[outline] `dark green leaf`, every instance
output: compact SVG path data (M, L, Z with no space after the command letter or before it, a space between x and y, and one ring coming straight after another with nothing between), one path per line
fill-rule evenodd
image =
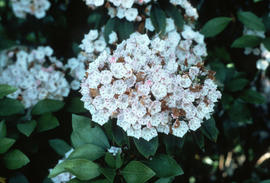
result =
M116 175L116 170L114 169L108 168L104 168L100 167L100 169L99 169L102 174L107 178L109 182L113 183L114 181L114 179Z
M174 179L174 177L169 177L171 178L162 178L158 179L155 183L172 183Z
M184 24L184 19L182 15L180 10L175 6L171 4L168 4L166 8L165 7L166 14L174 20L174 22L178 29L182 29Z
M164 34L166 29L166 15L162 9L157 5L153 5L151 9L150 15L151 21L154 27L155 27L155 31L158 33L160 33L160 31L163 35Z
M268 180L264 180L259 183L270 183L270 179L266 179Z
M239 38L234 41L231 47L234 48L240 48L253 47L258 46L261 42L262 40L263 39L257 36L249 35L245 35Z
M17 124L17 129L23 134L28 137L29 137L36 127L37 126L37 122L34 120L29 121L24 123L21 123Z
M208 139L213 141L216 142L218 137L219 132L217 128L216 129L216 124L214 118L210 118L212 119L206 120L206 121L202 123L202 127L200 128L202 132Z
M223 93L221 101L224 109L227 110L229 109L234 99L232 96L226 93Z
M204 153L205 149L204 137L200 131L197 131L193 133L192 134L193 139L199 148L200 148Z
M109 36L113 31L117 32L116 31L118 19L116 18L111 18L113 19L109 19L106 24L104 30L104 34L105 40L108 44L109 40Z
M251 117L250 111L246 104L242 102L242 100L239 99L235 100L230 109L228 112L231 119L231 120L240 124L248 124L252 122Z
M161 177L169 177L181 175L184 173L182 169L175 160L171 157L167 155L163 154L158 154L160 155L155 156L150 160L148 160L146 164L156 173L156 176Z
M109 148L110 146L107 138L105 134L101 128L97 126L93 128L92 129L90 125L90 121L88 118L76 115L73 115L72 118L72 123L73 131L71 136L71 140L74 147L79 147L80 145L87 144L93 144L101 147L105 149Z
M55 167L50 173L49 178L50 178L54 177L63 172L65 172L67 171L71 173L79 179L82 180L89 180L94 178L100 175L99 168L99 166L95 163L91 161L83 159L74 159L70 160L66 160L60 164Z
M71 113L83 113L88 111L84 108L84 105L82 101L81 101L79 97L73 97L67 104L67 111Z
M58 111L59 110L64 107L64 102L56 100L46 99L44 100L43 100L39 102L33 107L32 114L35 115L40 115L45 113L54 112Z
M0 101L0 116L10 116L16 114L23 114L24 112L24 107L20 101L12 99L6 98L1 100Z
M249 80L241 78L237 79L234 79L228 82L227 86L226 86L229 91L234 92L239 91L243 89L244 89L245 85L246 87L249 82Z
M115 125L113 125L112 129L112 133L114 141L115 141L118 146L128 145L129 144L129 140L126 134L119 126Z
M128 183L144 183L148 181L150 179L155 175L155 172L151 169L142 163L138 161L131 161L121 172L121 173L126 181Z
M0 99L9 94L14 93L17 89L14 87L4 84L0 84Z
M185 139L186 138L179 138L173 135L169 134L170 135L164 135L162 139L164 144L166 148L166 152L169 154L173 154L183 147Z
M111 153L107 152L105 155L105 161L108 166L112 168L116 168L116 162L115 155L114 157Z
M201 31L202 34L206 37L213 37L217 35L223 31L228 25L231 21L233 19L226 17L218 17L214 18L208 21L203 27Z
M10 148L15 142L15 140L10 138L2 137L4 138L0 138L0 154L2 154L8 151Z
M119 20L118 25L117 31L119 36L119 40L121 41L122 40L128 39L131 33L132 34L135 30L134 31L134 26L133 22L130 22L126 20Z
M90 127L91 121L89 118L82 116L74 114L72 114L72 125L73 131L79 131L86 128Z
M7 168L12 170L21 168L22 167L29 163L30 161L26 155L19 150L17 149L11 151L6 154L5 155L3 158L5 165Z
M16 173L18 174L14 174L16 175L10 178L8 183L29 183L29 182L25 176L21 173Z
M55 117L50 113L48 113L43 115L38 119L37 126L37 130L38 132L42 132L50 130L55 128L59 126L59 123L56 117Z
M133 140L137 149L145 158L149 158L151 156L155 155L156 152L158 147L158 137L156 137L154 138L149 141L147 141L141 138L139 139L133 138Z
M0 124L0 138L5 137L7 132L5 121L1 121Z
M270 37L269 37L265 39L264 38L263 43L264 45L267 50L270 51Z
M263 23L261 18L257 17L254 13L250 12L240 11L237 13L237 16L240 22L241 21L247 28L260 31L265 31L265 27Z
M91 144L85 144L77 148L72 152L68 158L69 159L86 159L92 161L93 161L105 155L105 153L104 149L98 146Z
M264 104L266 101L265 97L258 92L254 90L250 89L248 90L246 90L241 96L241 98L245 101L249 103L256 104Z
M50 146L57 152L55 153L57 153L62 156L65 156L66 152L68 152L71 148L66 142L60 139L52 139L50 140L49 141Z

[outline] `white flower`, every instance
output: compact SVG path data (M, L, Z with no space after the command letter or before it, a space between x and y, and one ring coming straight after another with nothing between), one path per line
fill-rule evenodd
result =
M61 62L51 55L54 51L49 47L38 47L37 49L31 50L21 47L20 47L7 50L1 52L0 57L10 54L15 55L16 60L10 60L9 57L2 57L7 60L1 64L0 80L0 84L9 84L19 89L13 94L7 96L14 99L19 99L24 105L26 109L33 106L40 101L47 98L57 100L63 100L64 97L68 96L70 90L70 86L65 78L64 71L61 64L56 64ZM44 60L48 60L45 65ZM77 85L80 85L77 80Z
M138 10L135 8L130 8L125 11L125 16L128 21L134 21L138 15Z
M197 130L200 126L204 119L208 119L213 111L214 103L221 98L221 93L217 90L217 86L209 76L206 69L197 65L197 63L202 63L201 54L194 55L192 48L195 41L191 39L187 40L180 40L180 36L175 30L169 33L169 36L162 39L157 36L151 40L147 35L142 35L138 33L133 33L130 38L117 45L117 48L110 55L108 51L106 56L100 56L90 64L86 76L83 80L81 86L82 100L92 115L92 120L101 125L105 124L110 118L117 118L116 124L126 131L127 135L136 138L142 138L148 141L157 136L157 131L166 134L171 133L178 137L183 137L188 130ZM184 41L183 45L187 44L185 52L189 61L186 60L180 61L179 50L179 46ZM166 39L177 40L177 44L168 44ZM205 77L198 83L197 77L203 76ZM201 45L200 49L205 49L205 45Z
M46 12L50 7L51 3L47 0L29 1L31 0L11 0L12 9L15 15L16 16L20 18L26 18L27 13L28 14L33 15L37 18L39 19L45 17L46 13Z

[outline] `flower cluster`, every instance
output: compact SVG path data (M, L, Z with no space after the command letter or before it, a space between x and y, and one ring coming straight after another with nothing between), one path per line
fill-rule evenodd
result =
M257 56L261 56L261 58L257 60L257 61L256 65L257 69L264 71L268 68L270 61L270 51L266 49L262 42L259 48L245 48L244 54L248 55L252 53L252 54ZM245 35L249 35L261 37L261 38L265 38L265 32L263 31L258 31L247 29L245 26L243 33Z
M71 179L75 178L75 176L68 172L63 172L65 173L62 173L53 178L51 178L52 182L55 183L68 183ZM57 164L60 164L61 163L68 158L70 154L75 150L73 149L72 149L66 153L64 158L60 160L59 160ZM52 169L48 170L51 171L52 171Z
M90 30L88 34L85 35L81 45L80 44L80 48L85 51L81 53L76 57L78 58L70 58L65 66L66 71L68 69L70 74L73 78L73 80L71 83L71 88L74 90L78 90L80 87L80 82L84 77L84 75L86 71L86 67L89 62L95 60L99 55L101 53L104 51L110 52L110 50L105 41L105 39L103 35L104 29L103 27L99 33L98 30L94 29ZM114 31L109 36L109 44L113 44L114 43L118 40L117 35Z
M12 6L13 11L16 16L20 18L26 18L26 14L30 14L35 16L35 17L39 19L45 17L46 13L46 12L50 7L51 5L49 1L47 0L11 0Z
M115 51L111 54L105 51L93 62L91 62L81 85L82 100L92 115L92 120L101 125L105 124L110 118L117 118L117 125L127 132L127 135L137 138L143 138L148 141L157 136L159 132L167 134L172 134L179 137L183 137L188 130L197 130L201 125L204 119L209 119L214 107L214 103L221 97L221 93L217 90L217 86L214 82L214 73L205 69L202 62L199 58L205 54L203 51L192 44L192 40L203 41L197 37L197 32L192 31L190 27L185 27L182 35L186 40L181 40L180 34L175 31L170 32L164 40L156 37L151 40L146 34L133 33L129 38L118 45Z
M48 47L39 47L33 50L28 50L20 47L4 51L0 53L0 84L8 84L17 88L16 92L9 95L7 97L15 99L21 100L25 107L28 108L34 105L39 101L47 98L50 99L61 100L68 95L70 90L69 85L62 70L63 66L62 62L58 60L52 56L53 52L52 48Z
M142 17L140 12L138 6L144 5L149 5L142 11L148 15L149 15L150 9L151 9L150 0L107 0L107 3L103 0L85 0L86 4L91 7L94 8L105 5L105 6L108 10L108 13L111 18L116 17L120 19L124 18L129 21L141 21ZM185 12L188 17L193 17L191 18L196 19L198 18L198 14L195 8L193 8L191 4L186 0L170 0L170 4L171 3L175 5L178 5L185 10Z

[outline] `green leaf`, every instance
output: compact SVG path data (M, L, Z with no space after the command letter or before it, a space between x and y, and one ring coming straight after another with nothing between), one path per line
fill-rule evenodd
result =
M218 137L219 132L217 128L216 129L216 124L214 118L210 118L212 119L206 120L206 121L202 123L202 127L200 129L202 132L208 139L213 141L216 142Z
M169 3L165 9L166 14L173 19L175 24L178 28L178 29L182 29L184 24L184 19L182 15L180 10L175 6L171 4L170 5Z
M17 125L17 129L23 134L28 137L29 137L36 127L37 126L37 122L34 120L30 120L32 121L29 121L25 123L18 123Z
M84 105L82 101L81 101L79 97L73 97L67 104L67 108L66 108L68 112L73 113L83 113L88 111L84 108Z
M263 95L256 91L251 89L247 90L241 95L241 98L245 101L249 103L256 104L264 104L266 101L265 97Z
M116 175L116 170L114 169L108 168L104 168L100 167L100 169L99 169L102 174L107 178L109 182L113 183L114 181L114 179Z
M71 135L71 140L74 147L78 147L84 144L93 144L101 147L105 149L109 148L110 147L109 142L105 134L101 128L97 126L93 128L91 128L89 119L85 117L76 115L73 115L72 118L72 123L73 131Z
M248 124L252 122L251 117L250 111L246 104L240 99L236 99L232 105L229 111L228 112L229 116L231 119L231 120L240 124Z
M176 176L184 174L183 170L173 158L167 155L163 154L158 154L160 155L154 156L150 161L149 159L146 163L156 174L156 176L161 177L169 177Z
M62 156L66 156L65 155L71 148L64 140L58 139L51 139L50 141L49 139L49 144L56 152L58 154Z
M29 182L25 176L21 173L16 173L15 176L11 177L8 182L9 183L29 183Z
M265 39L264 38L263 43L264 45L267 50L270 51L270 37L269 37Z
M16 140L10 138L2 137L4 138L0 138L0 154L2 154L8 151L13 144L14 144Z
M79 131L86 128L90 127L91 121L89 118L82 116L74 114L72 114L72 125L73 131Z
M260 181L260 183L270 183L270 179L268 179L266 180Z
M185 139L185 137L183 138L179 138L173 135L169 134L170 135L164 135L162 138L164 144L166 148L166 152L169 154L173 154L183 147Z
M131 34L136 31L134 29L134 23L132 22L130 22L126 20L121 19L123 20L119 20L118 25L117 31L119 36L119 40L121 41L122 40L128 39L130 35Z
M105 155L105 158L104 159L107 165L112 168L116 168L116 159L115 158L111 153L107 152Z
M262 39L261 37L250 35L245 35L239 38L234 41L231 47L234 48L240 48L253 47L257 46L261 43Z
M17 88L4 84L0 84L0 99L9 94L14 93L17 89Z
M151 21L154 27L155 27L155 31L158 33L160 33L160 31L163 35L164 34L166 29L166 15L162 9L157 5L153 5L151 9L150 15Z
M50 113L47 113L43 115L38 119L37 127L37 131L40 132L42 132L50 130L55 128L59 126L59 122L58 122L57 118Z
M162 178L158 179L155 183L172 183L174 179L174 177L170 177L168 178Z
M17 100L6 98L1 100L0 101L0 116L10 116L16 114L23 114L24 112L24 107L21 102L20 102Z
M200 151L201 149L204 153L205 149L204 137L200 131L197 131L193 133L192 134L193 139L197 145L200 149Z
M129 140L126 134L119 126L115 125L113 125L112 129L112 133L114 141L115 141L118 146L128 145L129 144Z
M79 179L82 180L89 180L94 178L100 175L99 168L99 166L95 163L91 161L83 159L73 159L71 160L66 160L58 165L50 172L49 177L50 178L54 177L61 173L68 171Z
M105 40L108 44L109 40L109 36L112 32L116 30L116 28L118 20L117 18L111 18L113 19L109 19L106 24L104 30L104 34Z
M247 28L260 31L265 31L265 27L261 18L257 17L254 13L246 11L247 12L243 11L239 11L237 14L237 16L240 22L242 22Z
M0 124L0 138L5 137L7 132L5 121L1 121Z
M208 21L203 27L201 31L202 34L206 37L213 37L217 35L223 31L228 25L232 20L232 18L224 17L218 17L214 18Z
M244 90L245 85L246 87L249 82L249 80L241 78L237 79L234 79L230 81L229 82L226 86L227 89L232 92L241 91L243 88Z
M142 163L138 161L131 161L120 173L122 174L127 183L144 183L148 181L150 179L155 175L155 172L151 169Z
M26 155L19 150L17 149L11 151L6 154L5 155L3 158L4 162L6 167L11 170L18 169L24 166L30 162L30 161Z
M158 137L156 137L154 138L149 141L147 141L141 138L139 139L133 138L133 140L137 149L145 158L149 158L151 156L155 155L156 152L158 147Z
M90 144L85 144L77 148L72 152L68 158L69 159L86 159L92 161L93 161L105 155L105 153L104 149L96 145Z
M54 112L58 111L59 110L64 107L64 102L56 100L46 99L44 100L43 100L39 102L33 107L32 112L33 115L40 115L45 113Z

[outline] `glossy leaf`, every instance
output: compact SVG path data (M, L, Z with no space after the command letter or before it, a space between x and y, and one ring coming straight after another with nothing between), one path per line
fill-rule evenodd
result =
M49 144L56 152L57 153L62 156L66 156L65 155L71 148L64 140L58 139L51 139L50 141L49 139Z
M58 111L59 110L64 107L64 102L56 100L46 99L44 100L43 100L39 102L33 107L32 112L33 115L40 115L45 113L54 112Z
M223 31L228 25L232 20L231 18L225 17L218 17L214 18L208 21L203 27L201 31L202 34L206 37L213 37L217 35Z
M233 43L231 47L234 48L240 48L253 47L257 46L262 42L262 38L261 38L257 36L249 35L245 35L241 37L236 39Z
M15 149L5 154L4 158L3 156L3 160L4 162L6 167L11 170L18 169L24 166L30 162L30 161L26 155L19 150L17 149Z
M240 22L241 21L247 28L260 31L265 31L265 27L263 23L261 18L257 17L254 13L246 11L239 11L237 14L237 16Z
M59 126L59 123L56 117L49 113L43 115L38 119L37 124L37 130L38 132L42 132L50 130L55 128Z
M8 85L4 84L0 84L0 99L9 94L14 93L17 89L15 87Z
M0 101L0 116L9 116L17 114L23 114L24 112L24 107L22 103L20 101L12 99L6 98L1 100Z
M141 138L139 139L133 138L133 140L137 149L145 158L149 158L151 156L155 155L156 152L158 147L158 137L154 137L156 138L151 139L153 140L147 141Z
M158 33L163 33L161 34L165 33L166 25L166 15L162 9L157 5L153 5L151 9L150 15L151 21L154 27L155 27L155 31Z
M28 137L29 137L36 127L37 126L37 122L34 120L30 120L32 121L28 121L24 123L21 123L17 124L17 129L23 134Z
M181 167L180 166L171 156L163 154L160 154L155 156L150 160L148 160L146 164L156 173L156 176L161 177L169 177L182 175L184 173Z
M96 145L90 144L85 144L77 148L72 152L68 158L69 159L86 159L92 161L93 161L105 155L105 153L104 149Z
M131 161L121 172L121 173L126 181L126 183L144 183L148 181L150 179L155 175L155 172L147 166L142 163L138 161Z
M2 137L4 138L0 138L0 154L6 153L11 147L15 142L15 140L10 138Z

